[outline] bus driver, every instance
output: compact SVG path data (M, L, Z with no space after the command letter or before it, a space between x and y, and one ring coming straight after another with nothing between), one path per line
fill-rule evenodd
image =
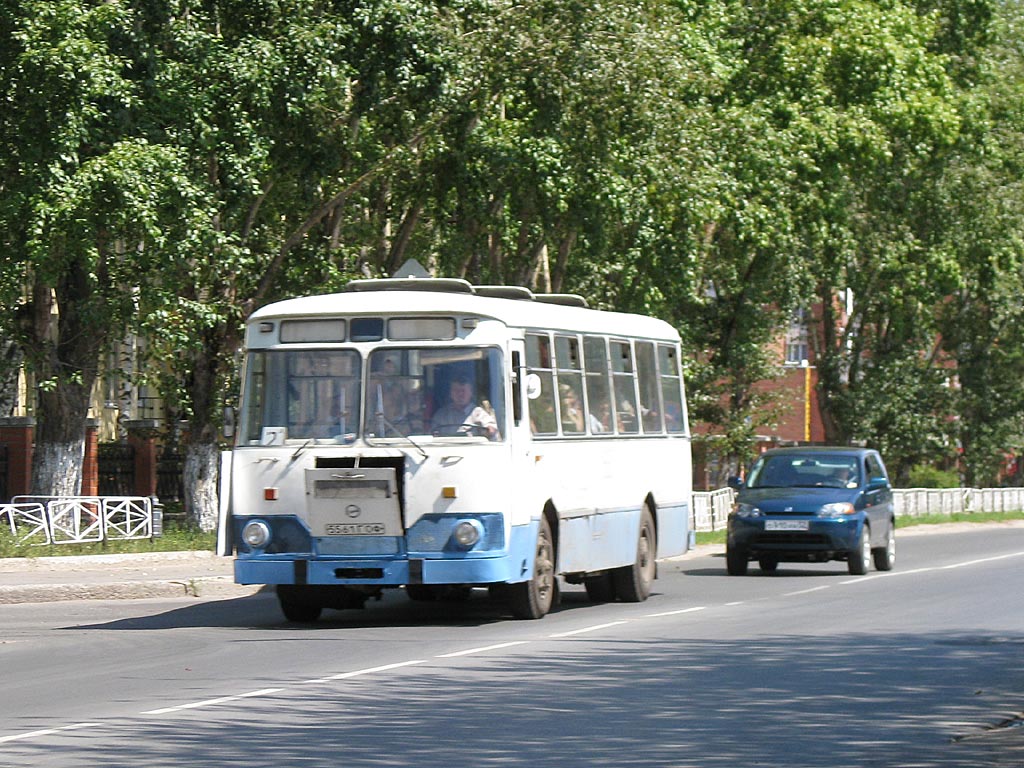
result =
M456 374L452 379L449 386L449 402L435 412L431 421L433 433L441 435L457 435L471 432L473 427L477 427L484 431L490 440L496 440L498 435L497 423L492 410L486 407L487 402L482 406L476 405L473 395L473 386L465 374Z

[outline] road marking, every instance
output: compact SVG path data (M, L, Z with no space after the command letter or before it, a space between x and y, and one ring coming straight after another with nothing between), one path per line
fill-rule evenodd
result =
M822 590L829 589L831 585L822 585L806 589L783 594L782 597L794 596L806 594Z
M706 606L699 606L697 607L692 607L684 609L649 614L645 614L645 618L652 618L670 616L702 611L706 609Z
M470 649L444 654L440 654L435 658L453 658L501 649L526 644L530 641L513 641L504 643Z
M1018 552L995 556L957 563L939 567L944 570L945 570L992 562L1017 557L1024 555L1024 552Z
M307 683L320 683L353 678L360 676L414 665L423 664L427 660L411 660L409 661L401 662L342 673L305 681Z
M627 621L617 621L606 623L560 633L551 634L547 637L551 638L558 638L565 637L587 633L628 623Z
M267 688L240 694L209 699L201 701L188 703L180 705L142 712L143 715L160 715L209 706L212 706L244 699L269 695L283 691L285 688Z
M101 726L101 723L88 722L58 727L44 729L12 735L0 738L0 743L4 743L33 738L41 736L51 735L56 733Z

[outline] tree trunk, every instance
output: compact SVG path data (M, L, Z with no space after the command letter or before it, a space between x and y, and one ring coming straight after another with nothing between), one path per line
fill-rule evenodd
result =
M72 496L80 495L85 446L85 421L88 405L87 391L81 384L65 383L56 389L39 393L38 420L32 466L32 495Z
M184 476L185 509L189 511L189 517L202 531L211 531L216 529L218 521L218 482L219 452L217 444L190 442L185 443Z

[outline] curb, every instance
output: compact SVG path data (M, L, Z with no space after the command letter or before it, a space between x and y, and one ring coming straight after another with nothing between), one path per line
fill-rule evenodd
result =
M244 597L254 595L264 588L259 585L238 585L229 577L212 577L186 580L159 580L94 584L29 584L14 586L0 586L0 605L56 602L78 600L111 600L185 597L204 598L220 596L227 597Z

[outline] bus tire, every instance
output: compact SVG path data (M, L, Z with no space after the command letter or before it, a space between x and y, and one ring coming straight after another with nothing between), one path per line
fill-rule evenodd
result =
M554 545L549 523L542 515L538 532L533 572L529 580L508 585L508 597L512 614L519 619L538 619L546 615L553 605L556 591L555 560Z
M656 531L652 514L646 504L642 508L636 552L636 559L633 564L615 569L611 572L616 596L624 602L642 602L649 596L656 573L656 554L657 550Z
M276 589L278 599L282 611L288 621L299 623L308 623L315 622L321 615L323 606L309 599L308 596L304 596L301 589L292 585L278 585Z

